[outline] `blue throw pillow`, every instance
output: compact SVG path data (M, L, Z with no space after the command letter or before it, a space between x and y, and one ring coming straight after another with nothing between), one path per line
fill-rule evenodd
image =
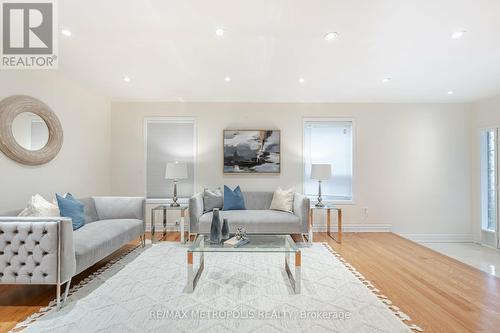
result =
M246 210L243 194L241 191L240 187L238 186L233 190L226 186L224 186L224 195L223 210Z
M56 193L56 197L59 208L61 217L67 217L72 219L73 230L76 230L82 227L85 223L85 215L84 208L85 208L84 204L76 200L72 195L68 193L65 198Z

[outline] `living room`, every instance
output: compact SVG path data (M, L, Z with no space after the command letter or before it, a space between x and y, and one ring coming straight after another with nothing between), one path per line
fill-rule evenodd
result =
M53 332L184 331L335 332L494 332L500 321L500 261L498 180L500 112L500 47L496 42L500 26L500 5L489 1L413 3L390 1L254 1L250 2L150 1L30 1L34 4L2 0L2 59L0 71L0 162L2 195L0 202L0 331Z

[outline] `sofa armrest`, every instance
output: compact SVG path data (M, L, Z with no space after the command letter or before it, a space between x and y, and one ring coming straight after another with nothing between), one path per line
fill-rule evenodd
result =
M189 208L190 228L190 232L193 233L198 233L199 231L199 219L203 214L204 211L203 194L202 192L196 194L189 199Z
M145 203L145 197L114 197L100 196L98 197L93 197L97 213L100 220L115 219L136 219L145 221L144 209Z
M76 273L76 262L73 236L72 219L63 217L0 217L0 260L8 264L2 268L3 275L0 279L0 283L5 284L61 284L69 280Z
M310 199L303 195L299 193L294 193L294 198L293 209L294 215L298 216L300 218L302 226L302 228L301 226L302 232L307 233L309 230L309 215L310 203Z

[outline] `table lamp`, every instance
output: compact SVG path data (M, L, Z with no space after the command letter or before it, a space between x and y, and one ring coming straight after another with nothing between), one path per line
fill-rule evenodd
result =
M312 164L311 169L311 179L318 180L319 187L318 188L318 202L314 205L317 207L324 207L324 203L323 205L322 200L321 185L322 181L329 180L331 176L331 165L329 164Z
M181 163L176 161L177 162L168 162L166 168L165 179L173 180L174 184L173 201L170 205L172 207L178 207L181 205L177 201L177 184L178 180L183 179L187 179L187 166L185 163Z

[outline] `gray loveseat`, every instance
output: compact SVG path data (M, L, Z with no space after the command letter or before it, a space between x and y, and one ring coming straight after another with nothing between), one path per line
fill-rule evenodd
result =
M296 234L309 235L309 220L308 222L310 200L306 197L298 193L294 193L293 213L273 210L269 210L273 197L274 192L243 192L246 208L246 210L239 210L221 211L221 216L228 219L229 227L231 233L235 232L237 227L243 226L248 233L261 234ZM213 214L212 212L204 212L203 193L201 192L190 198L189 202L190 224L190 232L195 234L200 233L205 234L209 233Z
M80 229L73 231L71 219L60 217L17 217L18 211L0 213L0 284L56 284L56 292L57 308L66 299L72 277L88 268L114 252L127 243L140 237L143 247L145 243L144 210L144 198L136 197L93 197L78 200L85 204L86 223ZM63 299L61 299L61 286L67 282Z

